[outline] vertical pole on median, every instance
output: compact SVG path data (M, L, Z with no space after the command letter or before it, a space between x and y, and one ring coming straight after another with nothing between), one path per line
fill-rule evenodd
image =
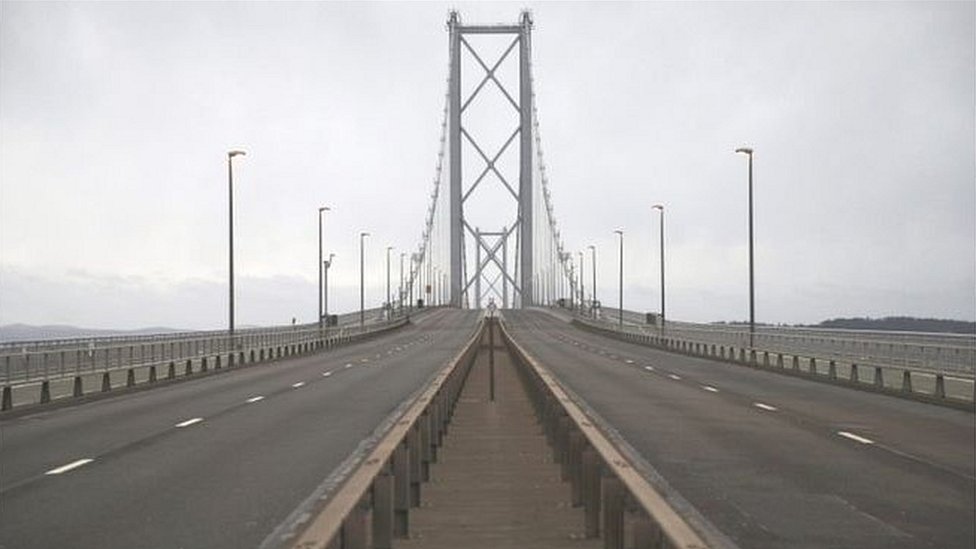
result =
M495 401L495 373L494 350L494 317L495 305L493 300L488 304L489 314L488 324L489 340L489 395L491 403Z

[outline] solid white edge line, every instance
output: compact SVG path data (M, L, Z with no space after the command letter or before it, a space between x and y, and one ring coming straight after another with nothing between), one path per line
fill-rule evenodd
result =
M704 384L701 388L707 391L715 393L719 392L717 388L711 386L705 385Z
M862 444L874 444L874 441L849 432L843 431L839 431L836 433L840 436L853 440Z
M754 402L753 405L754 406L761 409L768 411L777 411L776 407L765 404L764 403Z
M245 402L249 403L253 403L258 402L264 399L266 397L262 396L255 396L250 398Z
M203 418L197 417L198 418L193 418L179 423L174 426L180 428L186 427L203 421Z
M83 458L75 461L48 471L43 474L48 475L58 475L80 467L92 462L94 460L90 458Z
M299 388L305 385L305 383L303 380L302 382L299 382L292 384L293 389L294 388Z

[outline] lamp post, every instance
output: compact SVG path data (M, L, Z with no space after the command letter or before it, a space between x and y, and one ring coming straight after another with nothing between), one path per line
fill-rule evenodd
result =
M651 207L660 211L660 263L661 285L661 303L660 308L661 334L664 335L665 325L665 261L664 238L664 206L661 204L656 204Z
M364 239L369 236L369 232L361 232L360 235L360 328L362 329L364 325Z
M319 278L318 285L319 289L318 296L318 325L321 330L324 317L323 309L323 253L322 246L323 242L322 229L323 222L322 217L323 212L331 209L326 206L322 206L318 208L318 254Z
M749 272L750 288L749 292L750 312L749 344L751 349L754 345L755 327L754 286L754 256L753 215L753 148L742 147L735 150L736 153L746 154L748 157L748 196L749 204L748 208L749 222Z
M332 265L335 254L331 253L330 252L328 261L323 262L324 278L324 293L323 316L327 318L329 314L328 301L328 273L329 269Z
M581 250L579 253L579 287L580 309L580 313L584 315L584 307L585 297L584 286L585 288L584 279L584 269L585 266L584 261L584 254Z
M395 248L392 246L387 246L386 249L386 306L389 316L392 311L390 272L390 252Z
M399 307L402 314L405 289L404 284L404 260L406 253L401 251L400 256L400 279L398 297Z
M596 249L595 245L591 245L587 247L591 250L592 276L592 282L591 305L591 316L595 316L595 308L597 299L596 288Z
M235 156L247 154L242 150L232 150L228 152L228 174L229 208L229 331L230 335L234 335L234 326L235 320L234 307L235 303L234 282L234 240L233 207L233 175L232 160Z
M619 280L618 284L619 290L619 324L622 329L623 323L623 282L624 246L623 242L624 232L621 230L615 230L614 232L619 235Z

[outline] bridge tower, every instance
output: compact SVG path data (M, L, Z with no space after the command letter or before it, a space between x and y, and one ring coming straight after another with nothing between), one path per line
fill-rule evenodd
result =
M456 10L449 14L450 66L448 84L448 135L450 245L450 303L456 307L482 308L490 297L501 307L523 307L533 304L533 180L534 136L530 38L532 23L530 12L522 12L517 25L463 25ZM499 91L514 110L510 137L495 151L480 144L476 129L466 113L473 102L489 91ZM499 232L484 231L471 216L476 190L493 184L515 199L514 219L505 220L506 208L493 209L498 218L492 228L503 225ZM484 52L480 53L473 35L491 35L492 40L507 40L509 45L491 65L487 64ZM516 54L518 91L513 97L496 73L506 60ZM473 59L480 83L468 94L462 88L462 58ZM513 145L518 137L517 185L512 186L513 173L504 173L515 164L499 161ZM463 169L469 160L482 168L466 175ZM497 113L496 121L506 120L505 113ZM473 266L468 268L468 254L472 251ZM509 261L509 250L514 250L513 261Z

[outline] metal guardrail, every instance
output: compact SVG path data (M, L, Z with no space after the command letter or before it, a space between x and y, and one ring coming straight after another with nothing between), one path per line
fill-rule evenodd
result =
M0 411L6 412L15 408L15 400L26 401L30 404L47 404L58 397L51 388L56 385L61 389L64 397L81 397L90 395L94 392L107 393L114 388L112 373L125 374L125 387L130 388L166 380L174 380L214 370L312 352L369 337L404 325L410 320L406 315L386 321L351 327L345 326L327 329L310 328L287 330L271 330L230 336L225 333L220 337L201 338L176 342L143 344L138 354L134 345L123 347L105 347L103 355L93 354L91 358L104 357L104 363L92 361L90 368L80 360L75 362L73 369L42 370L41 375L31 377L28 369L23 378L9 378L2 382L2 399ZM145 350L155 348L160 354L147 354ZM85 392L85 385L101 388Z
M754 341L756 348L775 353L808 355L830 360L903 367L911 369L976 376L976 335L868 330L852 330L766 326L757 326ZM646 324L643 314L625 310L623 316L625 327L639 328L641 333L726 346L749 347L748 327L667 321L663 335L660 328ZM608 326L616 326L620 319L616 310L605 309L597 320L587 315L578 318L598 321Z
M61 347L86 349L89 343L140 343L159 342L189 338L216 336L226 334L228 330L189 330L152 333L105 335L85 335L69 337L53 338L45 338L33 340L16 340L0 341L0 356L13 353L57 348ZM241 333L255 331L262 331L287 330L297 328L318 327L317 322L294 325L283 325L264 327L238 328L236 332ZM338 324L343 326L359 322L359 311L338 315ZM382 307L364 310L364 317L371 323L382 316L383 311Z
M468 372L473 364L485 326L483 319L474 334L456 356L440 370L429 384L345 480L340 488L317 509L301 512L301 523L289 525L297 531L283 533L288 540L286 547L308 549L390 548L395 537L407 537L409 529L409 512L420 505L420 484L430 479L429 467L436 459L438 449L442 444L452 412Z
M658 333L649 333L639 326L624 324L622 330L620 325L575 317L572 322L586 329L635 343L665 350L755 367L762 367L777 371L877 392L960 408L972 411L976 400L976 381L972 375L894 364L860 361L856 359L843 361L831 356L826 357L794 352L783 352L755 347L719 343L674 337L663 337ZM886 377L885 372L892 370L900 374L894 381ZM925 381L930 390L922 390L920 381ZM947 390L947 383L954 383L954 388ZM840 374L841 369L846 371L846 376Z
M429 465L434 462L465 379L474 361L487 325L484 321L460 353L443 369L342 483L318 508L301 510L298 521L278 536L291 549L317 549L392 548L394 539L409 537L409 509L419 506L421 483L429 479ZM606 549L623 549L625 529L629 526L637 549L663 548L706 549L708 545L697 534L627 461L625 457L565 394L549 373L519 346L501 326L502 339L510 349L554 449L554 453L573 489L573 502L586 508L586 533L588 537L603 537Z
M157 334L134 336L113 336L9 343L0 345L0 384L28 383L120 369L189 360L197 361L208 356L229 355L233 352L247 352L252 348L298 345L319 341L326 341L359 333L358 312L341 316L346 321L338 326L321 328L315 323L309 324L241 329L230 335L226 330ZM367 319L364 330L383 322L381 309L366 311Z
M603 537L606 549L624 549L626 539L633 540L628 546L637 549L679 548L690 549L703 549L710 546L650 483L638 471L623 452L617 448L595 423L570 397L550 372L513 339L503 324L501 336L517 361L521 363L531 398L555 452L556 461L562 465L563 478L571 482L573 504L584 508L584 529L587 538Z

